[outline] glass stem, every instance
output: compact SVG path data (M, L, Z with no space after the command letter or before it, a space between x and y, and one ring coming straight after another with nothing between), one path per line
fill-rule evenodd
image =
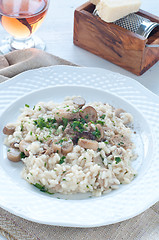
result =
M34 48L35 46L34 42L31 36L29 37L24 39L20 39L12 37L10 41L10 50L20 50L30 48Z

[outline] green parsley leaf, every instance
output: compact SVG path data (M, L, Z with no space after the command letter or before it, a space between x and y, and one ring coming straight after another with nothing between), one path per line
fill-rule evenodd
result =
M104 126L105 122L100 120L97 120L96 123L101 124L103 126Z
M104 160L104 159L100 153L100 156L102 160L103 162Z
M40 185L42 184L37 183L36 184L32 184L41 191L49 194L53 194L55 193L50 193L45 187L45 186Z
M65 162L66 157L64 156L62 156L59 162L59 164L61 164Z
M71 128L72 126L73 130L81 133L85 131L87 129L84 128L84 124L79 121L73 121L75 122L71 123Z
M89 115L87 114L85 117L85 119L88 119Z
M21 152L20 156L21 158L21 159L26 157L24 153L25 152Z
M21 129L19 130L23 131L24 127L22 123L21 124Z
M29 108L30 106L27 104L25 104L25 107Z
M121 162L121 158L119 157L115 157L115 161L117 165L119 162Z
M103 149L100 148L98 148L97 151L99 152Z
M106 115L104 114L101 116L99 117L102 119L104 119Z
M101 136L101 134L98 128L96 126L96 130L91 133L97 138L100 138Z
M62 129L64 131L68 123L68 119L64 118L62 118L63 124L64 125Z

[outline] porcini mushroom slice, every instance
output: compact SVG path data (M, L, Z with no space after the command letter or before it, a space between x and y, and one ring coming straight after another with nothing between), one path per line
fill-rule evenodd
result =
M14 133L15 129L15 127L13 126L5 126L3 129L3 133L6 135L12 135Z
M71 153L73 149L73 143L71 139L67 141L64 141L62 144L62 146L61 151L63 155L67 155L70 151Z
M78 105L79 108L82 108L85 104L86 102L84 98L80 97L76 97L73 99L73 103L77 105Z
M125 112L123 109L119 108L120 109L116 109L115 112L115 116L119 118L120 118L120 114Z
M10 145L11 148L19 149L19 143L17 142L12 142Z
M99 124L96 125L97 128L100 132L100 138L99 136L98 141L101 141L104 137L104 131L101 125Z
M55 153L61 153L61 145L59 143L53 142L52 144L52 148Z
M98 142L93 140L83 139L79 139L78 141L78 145L86 149L91 149L95 151L97 151L98 147Z
M117 134L119 135L113 135L115 136L111 137L109 141L112 145L116 145L118 147L122 147L126 149L131 148L132 146L132 144L128 137L124 136Z
M19 150L12 148L10 148L7 153L7 156L10 161L15 162L19 162L21 159L21 152Z
M87 122L91 121L95 122L97 119L97 112L92 106L88 106L86 107L80 111L80 116Z
M19 150L25 154L25 156L27 156L28 158L29 154L29 150L28 152L27 148L29 145L29 143L24 140L22 140L19 144Z
M57 122L62 122L63 120L63 118L70 120L77 119L79 118L79 112L66 111L65 109L59 109L55 114L55 118Z

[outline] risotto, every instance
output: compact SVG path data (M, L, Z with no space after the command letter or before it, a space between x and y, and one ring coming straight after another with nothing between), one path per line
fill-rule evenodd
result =
M127 184L132 181L136 173L130 164L137 156L134 151L134 146L132 139L133 130L130 126L133 122L133 118L131 114L126 112L122 109L116 109L107 103L95 102L87 104L83 98L74 96L66 98L63 103L47 102L39 102L32 109L29 105L25 104L21 114L15 123L9 123L4 127L3 132L6 136L4 143L9 147L7 154L9 160L16 162L23 161L24 165L22 172L22 178L42 191L49 193L61 193L66 194L91 192L94 196L99 196L103 193L107 193L114 189L118 188L120 184Z

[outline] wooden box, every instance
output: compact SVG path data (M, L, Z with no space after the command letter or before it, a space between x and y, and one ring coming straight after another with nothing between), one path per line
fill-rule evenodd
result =
M123 68L137 75L141 75L157 62L159 59L159 47L152 47L153 44L157 42L159 45L159 31L149 38L148 39L112 23L107 23L100 19L99 17L92 14L95 8L95 6L89 2L87 2L80 7L75 10L74 17L74 44L113 63L118 65ZM159 18L147 12L140 10L138 14L155 22L159 22Z

